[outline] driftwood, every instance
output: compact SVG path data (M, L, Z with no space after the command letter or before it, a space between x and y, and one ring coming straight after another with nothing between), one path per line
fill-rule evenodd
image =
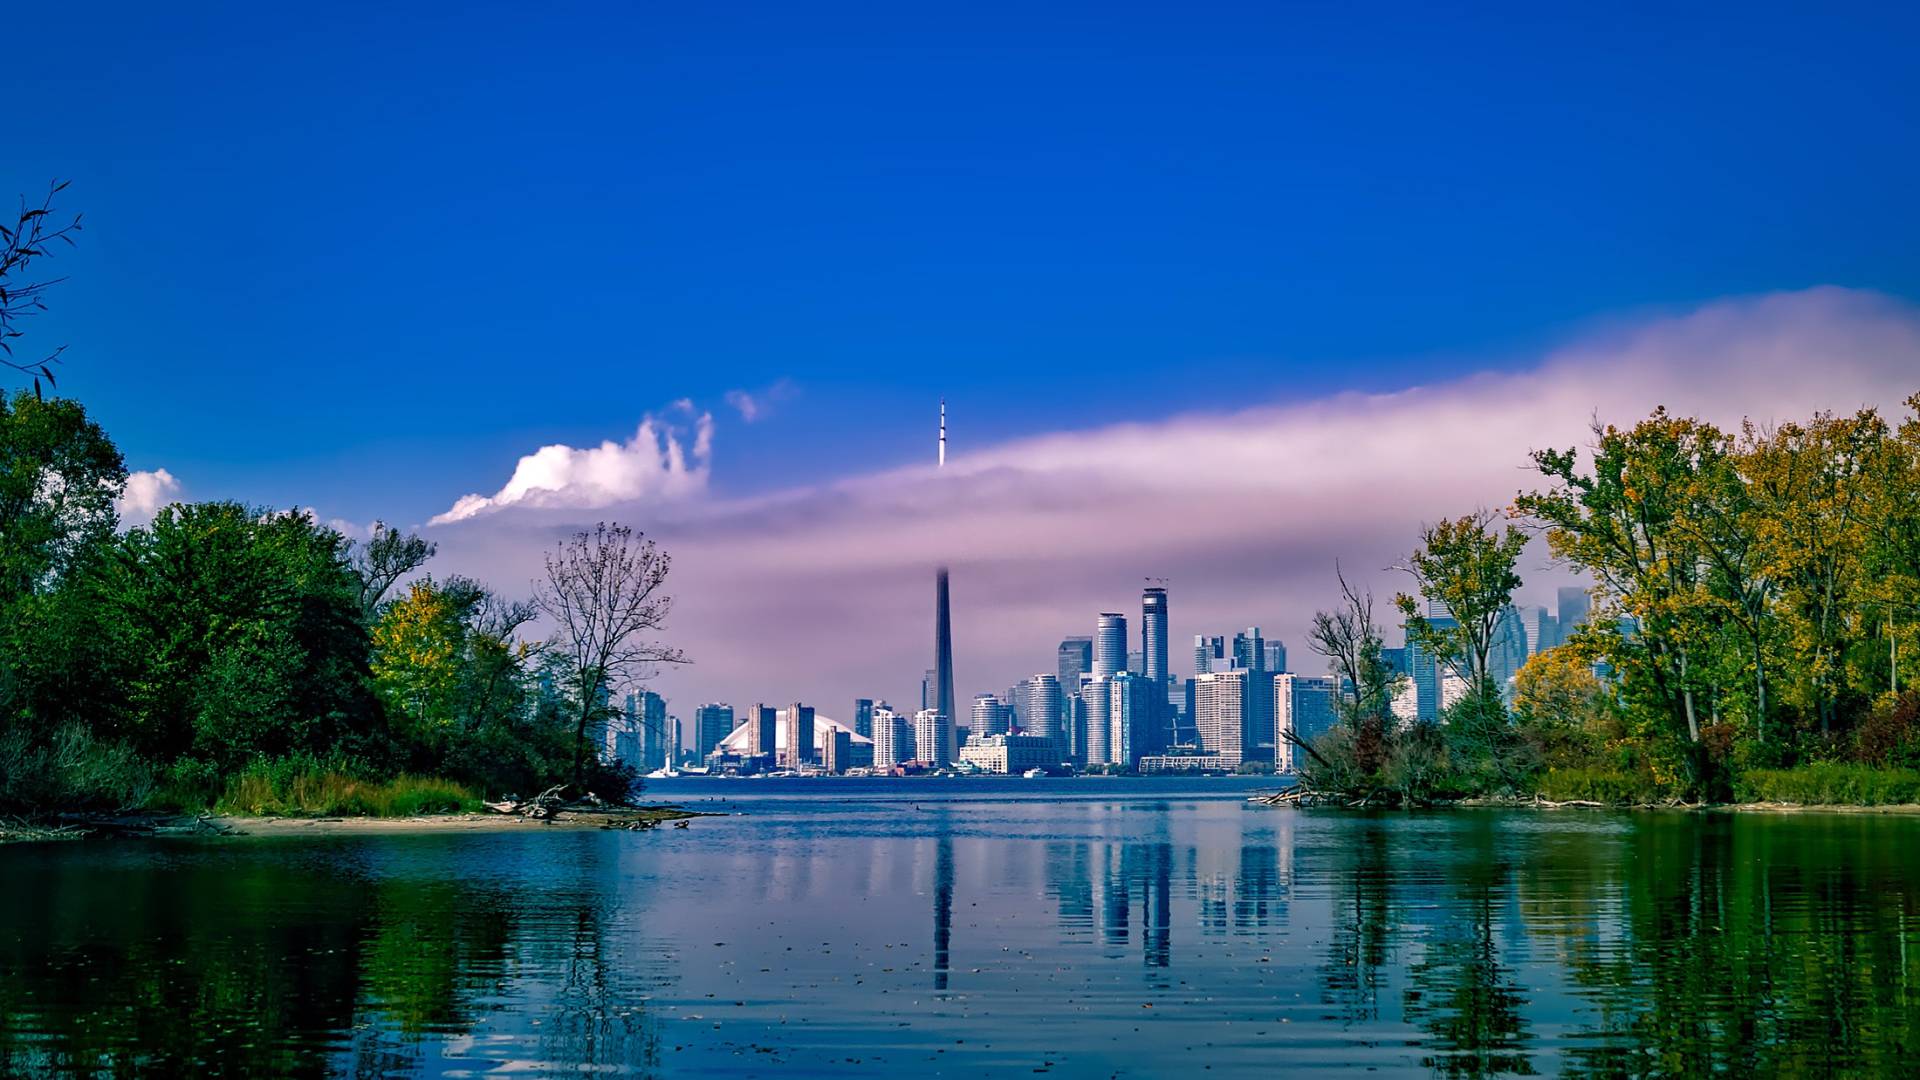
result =
M483 804L490 810L498 813L524 816L538 820L550 820L570 805L561 796L569 785L557 784L530 799L519 801L488 802ZM600 800L594 799L596 805Z

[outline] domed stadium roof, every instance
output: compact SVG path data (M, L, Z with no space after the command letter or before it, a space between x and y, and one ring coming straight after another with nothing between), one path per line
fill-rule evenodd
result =
M847 725L815 712L813 742L816 749L820 749L822 737L830 737L834 730L846 730L852 745L871 745L871 739L860 735ZM741 723L719 743L719 749L740 754L749 752L752 740L750 728L754 721L750 719ZM783 749L787 746L788 725L784 722L776 721L775 726L776 749Z

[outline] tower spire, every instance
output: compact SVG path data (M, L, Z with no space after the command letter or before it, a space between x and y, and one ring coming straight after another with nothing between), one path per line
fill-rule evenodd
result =
M940 401L938 452L938 465L943 468L945 463L947 438L946 427L946 404L943 396Z

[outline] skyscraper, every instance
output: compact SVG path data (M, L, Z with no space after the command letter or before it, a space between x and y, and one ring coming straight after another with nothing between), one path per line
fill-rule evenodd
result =
M931 706L940 716L945 726L939 749L939 764L950 764L954 758L953 727L956 722L953 669L950 597L948 568L943 565L938 568L936 578L936 609L934 687L935 699ZM938 450L938 467L944 468L947 442L945 398L940 403ZM926 748L921 747L922 756L926 758Z
M1284 642L1268 638L1265 643L1266 664L1264 669L1269 673L1276 673L1288 671L1287 650Z
M710 703L699 706L695 714L695 752L698 759L704 761L708 755L712 754L722 740L734 730L735 722L734 711L730 704L720 703Z
M1591 595L1584 586L1564 586L1558 588L1556 597L1557 609L1556 618L1559 639L1563 641L1572 636L1576 629L1587 621L1591 608Z
M1057 677L1050 673L1039 673L1028 680L1028 698L1023 715L1026 733L1051 738L1064 749L1066 744L1063 716L1064 700Z
M1169 677L1169 622L1168 595L1165 586L1150 586L1144 590L1142 600L1142 674L1149 680L1162 685Z
M1336 718L1336 701L1338 682L1330 676L1309 676L1287 673L1271 675L1276 722L1275 765L1281 771L1295 771L1298 765L1297 748L1287 736L1289 732L1308 742L1331 728Z
M1123 614L1108 612L1099 614L1097 631L1094 642L1093 674L1096 679L1105 679L1126 668L1128 648L1126 620Z
M1008 709L997 696L990 693L976 695L972 706L970 736L984 738L1008 733L1010 729L1010 717Z
M931 709L922 709L914 716L913 731L916 759L936 767L944 767L953 763L954 758L950 748L952 731L952 720Z
M750 755L772 758L776 755L777 737L777 708L757 703L750 712L748 722L753 725L749 733L748 747Z
M1086 734L1084 750L1084 761L1089 766L1110 764L1111 760L1111 724L1110 719L1112 678L1097 676L1085 684L1081 696L1084 701Z
M874 704L873 699L863 698L856 698L854 704L853 729L856 734L871 739L873 732L872 719Z
M1062 640L1058 648L1058 680L1063 692L1070 693L1078 689L1083 673L1090 671L1093 663L1093 639L1089 637L1070 637Z
M876 706L873 713L874 733L874 767L883 771L903 762L915 760L915 752L912 723L909 718L897 713L883 702Z
M1193 680L1194 694L1193 718L1198 742L1202 751L1217 756L1229 767L1236 766L1248 757L1253 746L1246 722L1246 701L1249 695L1251 673L1246 668L1197 674Z
M1158 680L1128 672L1116 674L1109 684L1107 759L1109 763L1129 770L1134 768L1142 754L1157 753L1161 748L1155 727L1160 723L1165 704L1164 694L1160 694L1157 705L1155 697L1162 685Z
M786 764L795 768L813 761L815 747L814 724L814 707L794 703L782 711L787 737L787 747Z
M1225 641L1224 637L1196 635L1194 644L1195 666L1194 672L1197 676L1215 670L1223 670L1228 666L1220 661L1225 659Z

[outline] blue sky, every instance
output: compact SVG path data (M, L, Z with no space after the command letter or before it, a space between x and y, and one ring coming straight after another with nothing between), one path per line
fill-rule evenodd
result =
M1428 6L559 6L536 15L522 5L410 14L365 7L40 5L9 15L8 119L0 187L30 192L60 176L89 223L37 339L71 344L65 383L91 403L138 467L167 467L197 495L308 503L351 519L423 520L463 492L494 489L534 446L630 436L642 414L691 397L721 424L711 484L726 493L758 491L923 457L932 398L953 399L957 436L976 443L1255 401L1399 387L1442 370L1517 365L1588 324L1730 296L1829 283L1920 295L1920 168L1911 5L1547 11L1535 4L1442 18ZM761 424L733 423L722 396L786 381L794 392Z

